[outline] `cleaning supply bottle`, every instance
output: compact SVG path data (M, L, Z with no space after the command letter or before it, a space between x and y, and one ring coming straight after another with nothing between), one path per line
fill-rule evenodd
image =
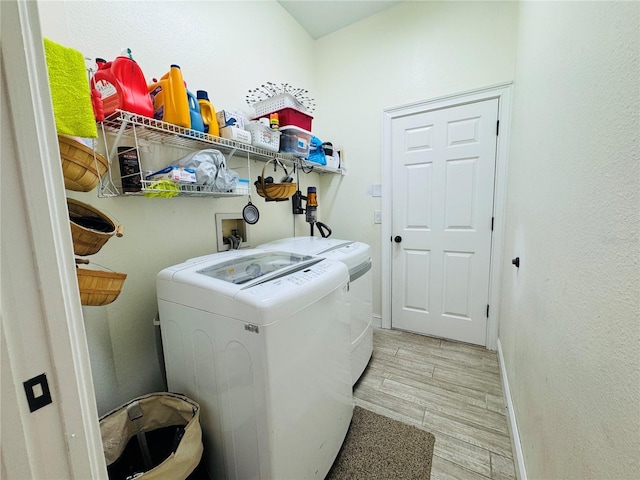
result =
M180 67L175 64L171 66L170 71L163 75L159 81L154 78L152 83L148 86L148 91L151 97L153 104L153 118L187 128L191 128L191 117L187 92Z
M187 89L187 94L190 112L191 129L196 130L200 132L205 132L205 125L204 125L200 107L198 100L192 92Z
M270 113L269 121L270 125L270 128L277 131L279 130L279 116L277 112L272 112L274 113Z
M103 113L106 117L112 114L118 109L148 117L153 117L154 111L152 102L148 92L146 80L142 71L136 62L131 58L131 50L127 49L114 60L110 62L100 58L96 58L97 70L91 80L91 88L96 90L101 94L102 100Z
M201 90L196 91L203 122L205 126L205 133L215 136L220 136L219 129L215 109L209 100L207 91Z

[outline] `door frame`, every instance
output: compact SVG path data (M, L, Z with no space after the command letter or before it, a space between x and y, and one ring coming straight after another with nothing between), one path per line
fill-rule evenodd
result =
M393 190L391 129L393 120L397 118L492 99L498 99L499 134L497 138L493 212L494 222L491 249L489 288L489 316L487 320L486 341L486 349L496 350L497 346L503 253L506 187L508 156L512 81L500 84L390 108L383 110L381 171L382 175L382 213L384 221L381 226L381 250L382 310L381 327L391 329L391 306L392 244L390 240L393 234L392 199Z
M2 419L11 420L3 424L2 432L15 435L15 445L4 442L0 468L2 474L15 478L30 478L35 475L66 470L72 478L107 479L107 474L75 267L62 173L37 3L26 0L4 1L2 7L3 36L13 40L2 45L2 78L5 83L2 94L8 113L7 129L11 128L11 159L3 159L19 172L20 185L16 187L22 198L3 196L3 212L13 209L20 218L17 231L3 232L3 261L2 282L15 282L11 289L3 289L3 294L20 290L20 298L2 298L2 359L3 388ZM23 384L34 371L45 373L51 395L50 403L31 413ZM24 265L33 266L36 275L27 282L22 278L9 278L9 274ZM50 446L49 451L42 451L41 445ZM29 242L19 243L21 238L28 238ZM12 401L5 402L5 392Z

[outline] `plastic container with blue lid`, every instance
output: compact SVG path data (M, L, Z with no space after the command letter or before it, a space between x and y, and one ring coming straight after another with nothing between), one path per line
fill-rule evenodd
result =
M308 131L293 125L287 125L283 126L280 126L279 130L281 134L280 141L280 152L291 154L297 157L305 158L309 155L310 142L313 135Z

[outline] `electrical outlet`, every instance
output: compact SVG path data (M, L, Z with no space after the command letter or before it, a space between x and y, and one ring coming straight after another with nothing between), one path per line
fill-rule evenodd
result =
M374 210L374 224L381 224L382 222L382 215L380 210Z

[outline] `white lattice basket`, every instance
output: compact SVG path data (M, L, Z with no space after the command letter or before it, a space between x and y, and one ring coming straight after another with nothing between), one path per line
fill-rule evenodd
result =
M301 112L306 112L307 108L294 97L287 93L282 93L258 102L252 105L255 111L255 117L259 117L285 108L291 108Z
M259 123L252 123L245 125L245 130L251 132L252 145L273 152L278 152L280 145L280 138L281 132L273 130Z

